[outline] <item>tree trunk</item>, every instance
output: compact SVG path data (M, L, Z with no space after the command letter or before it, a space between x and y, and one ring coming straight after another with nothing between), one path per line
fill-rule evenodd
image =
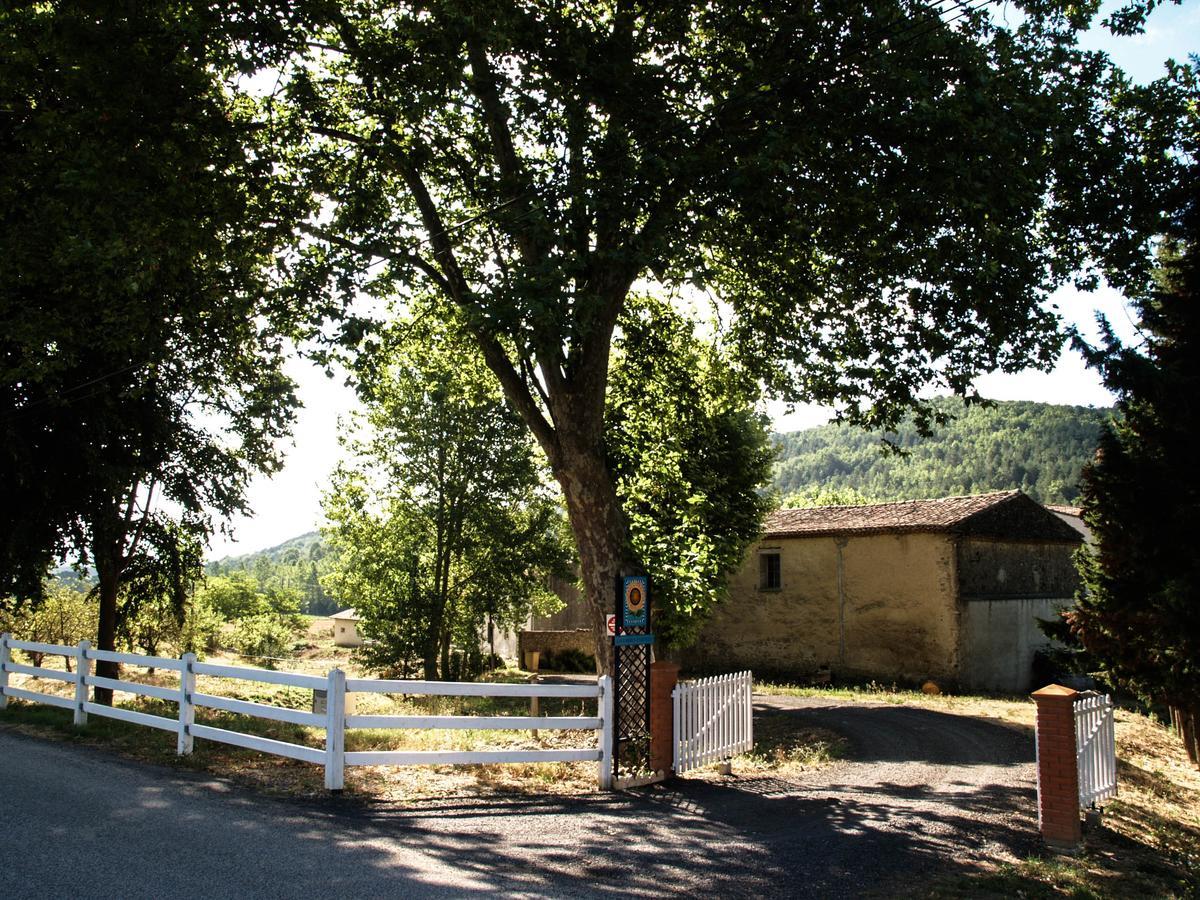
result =
M107 553L103 557L96 553L96 562L99 585L99 617L97 639L97 649L114 652L117 627L117 605L119 585L119 571ZM96 660L95 676L115 679L120 675L117 663L105 660ZM94 702L111 707L113 700L113 692L110 688L95 687L93 693Z
M1193 766L1200 768L1200 718L1196 706L1187 702L1169 703L1172 722Z
M438 631L431 627L425 641L422 656L424 680L429 681L438 681L438 662L439 646Z
M617 494L614 480L603 455L602 448L562 442L554 473L563 491L569 519L578 549L585 598L589 612L599 674L613 674L612 644L606 630L606 616L615 611L617 577L625 575L640 574L641 570L629 547L628 528Z

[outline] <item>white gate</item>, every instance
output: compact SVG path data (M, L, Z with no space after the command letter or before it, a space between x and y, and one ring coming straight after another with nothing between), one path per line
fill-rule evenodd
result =
M1086 808L1098 801L1115 796L1117 792L1114 717L1114 708L1109 695L1089 694L1074 701L1074 707L1079 796L1080 808Z
M674 771L678 774L749 751L753 746L752 709L752 672L746 671L677 684L673 692L674 720Z

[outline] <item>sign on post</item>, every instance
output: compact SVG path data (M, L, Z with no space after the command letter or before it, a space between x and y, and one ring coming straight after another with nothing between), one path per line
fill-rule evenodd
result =
M614 669L615 731L614 772L623 772L633 776L649 770L650 758L650 661L653 638L650 619L651 594L649 577L645 574L620 577L616 580L616 620L612 629Z
M649 595L648 576L628 576L623 579L623 616L622 627L627 629L647 628L648 616L648 599Z

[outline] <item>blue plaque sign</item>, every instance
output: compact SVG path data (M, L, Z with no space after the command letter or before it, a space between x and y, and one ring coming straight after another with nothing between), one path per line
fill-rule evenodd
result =
M632 628L643 628L647 626L647 620L649 593L647 576L628 576L623 579L623 616L622 627L627 629Z

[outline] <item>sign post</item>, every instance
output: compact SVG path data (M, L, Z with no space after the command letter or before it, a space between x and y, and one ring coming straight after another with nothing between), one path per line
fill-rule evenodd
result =
M651 629L651 586L648 574L618 577L616 585L616 611L613 641L615 720L615 776L636 777L650 772L650 671L651 649L654 639Z

